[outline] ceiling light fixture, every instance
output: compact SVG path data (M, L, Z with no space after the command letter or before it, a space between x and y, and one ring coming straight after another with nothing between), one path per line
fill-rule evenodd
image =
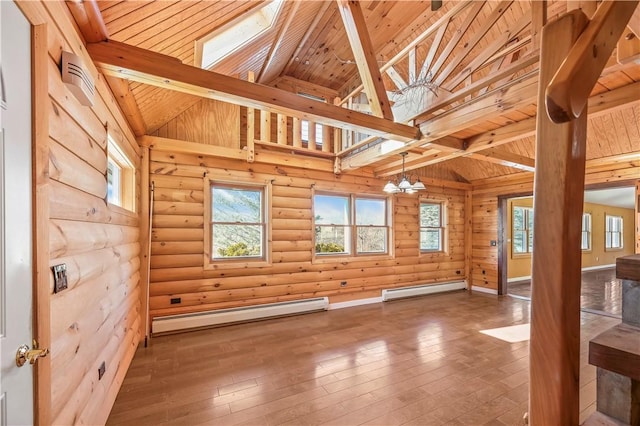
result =
M402 157L402 173L400 179L400 181L397 185L391 180L384 186L383 191L391 194L403 192L402 193L412 194L418 191L426 190L425 186L418 177L415 183L411 184L405 173L405 157L409 154L406 152L401 152L400 154Z

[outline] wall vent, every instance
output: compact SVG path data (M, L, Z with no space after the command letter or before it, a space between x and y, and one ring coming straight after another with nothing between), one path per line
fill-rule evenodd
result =
M83 106L93 107L95 91L94 82L83 63L82 59L78 56L70 52L62 51L62 80L69 89Z

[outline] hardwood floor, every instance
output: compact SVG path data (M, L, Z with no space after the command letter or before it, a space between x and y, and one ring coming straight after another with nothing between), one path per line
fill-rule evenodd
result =
M621 318L622 306L622 281L616 278L615 268L582 272L581 289L581 309L586 312L604 315L608 315L617 318ZM525 280L508 284L508 294L525 298L531 298L531 280Z
M108 425L193 425L204 424L227 425L361 425L442 425L519 425L527 408L528 390L528 342L510 343L479 333L480 330L529 322L529 301L500 297L460 291L451 293L369 305L153 338L150 348L139 348L108 421ZM616 319L582 312L581 357L581 420L595 410L595 368L586 364L588 339L620 322Z

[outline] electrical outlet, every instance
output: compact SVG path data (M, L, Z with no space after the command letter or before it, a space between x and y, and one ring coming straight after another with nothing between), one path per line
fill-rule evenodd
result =
M100 381L105 373L106 369L106 365L104 361L103 361L100 366L98 370L98 377Z
M63 290L67 289L68 285L66 271L66 264L60 264L52 266L54 278L54 293L58 293Z
M181 302L181 298L179 297L175 298L171 298L170 300L170 304L180 304Z

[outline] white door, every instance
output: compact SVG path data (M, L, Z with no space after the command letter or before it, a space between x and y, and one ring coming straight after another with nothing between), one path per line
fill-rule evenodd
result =
M33 423L33 368L29 363L19 368L16 364L16 351L20 345L27 344L31 347L32 331L32 268L31 199L32 195L31 172L31 26L13 1L0 1L0 28L1 50L0 58L3 86L1 119L2 135L0 146L0 348L1 369L0 374L0 424L5 425L28 425Z

